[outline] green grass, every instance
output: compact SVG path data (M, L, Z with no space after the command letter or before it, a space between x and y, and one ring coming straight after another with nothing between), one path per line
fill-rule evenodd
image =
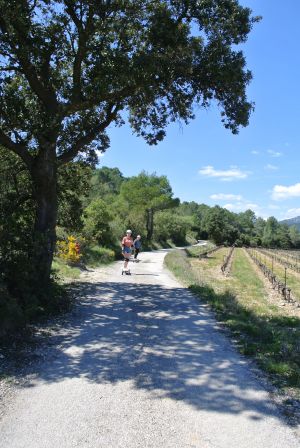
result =
M93 246L89 246L84 249L84 254L82 260L83 264L89 267L97 267L101 265L105 265L110 263L115 260L115 251L95 245ZM59 278L69 280L74 280L80 278L81 271L80 267L71 265L59 258L55 256L52 266L53 271Z
M55 257L52 264L52 268L55 274L56 275L60 278L74 280L79 278L81 273L80 269L77 267L72 266L68 265L65 261L62 260L57 257Z
M94 246L90 246L85 248L84 251L83 261L87 266L94 267L111 263L115 260L115 253L113 250L95 245Z
M208 242L206 245L196 246L191 246L185 249L188 255L188 256L192 257L196 257L196 259L200 255L216 247L213 243Z
M188 286L201 300L210 304L218 319L230 329L238 342L238 347L243 354L253 357L261 367L270 377L277 386L283 389L289 388L296 397L300 398L300 318L287 315L285 309L269 303L263 282L256 274L254 267L247 255L242 249L236 249L232 265L231 276L226 278L221 275L217 274L218 265L222 260L222 249L216 252L213 260L201 260L189 259L183 251L179 253L174 251L166 256L165 264L181 282Z
M203 258L199 260L197 259L191 259L191 265L199 268L204 271L214 269L219 271L217 272L221 272L220 269L226 255L228 255L230 248L228 248L222 247L208 256L207 258Z

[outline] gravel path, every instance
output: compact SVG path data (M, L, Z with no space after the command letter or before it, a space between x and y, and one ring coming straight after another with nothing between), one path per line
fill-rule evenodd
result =
M293 428L288 427L243 358L239 356L233 346L219 329L207 307L202 305L163 268L164 251L141 254L141 262L133 265L131 276L120 276L121 262L85 275L85 294L65 322L64 327L52 332L44 361L32 366L28 381L20 387L0 422L0 448L7 448L183 448L299 448Z

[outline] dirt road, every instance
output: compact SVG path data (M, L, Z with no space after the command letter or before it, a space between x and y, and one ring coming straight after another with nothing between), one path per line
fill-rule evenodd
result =
M26 383L20 387L0 423L0 448L189 448L299 448L293 429L286 425L264 389L251 371L247 361L240 356L218 327L207 307L202 305L163 268L164 251L141 254L141 262L132 266L133 276L120 276L121 263L85 274L85 294L65 322L64 327L52 332L43 361L32 366Z

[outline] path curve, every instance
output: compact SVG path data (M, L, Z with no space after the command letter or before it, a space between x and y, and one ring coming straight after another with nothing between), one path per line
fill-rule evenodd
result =
M295 448L300 446L292 429L283 422L278 411L269 399L268 394L252 373L247 362L237 352L218 327L207 306L202 305L163 268L164 251L141 254L141 262L132 266L133 276L120 276L121 262L104 269L99 269L85 275L86 288L85 293L60 330L55 331L50 337L50 347L44 360L32 367L29 381L19 389L13 402L9 406L0 423L0 448L7 448L185 448Z

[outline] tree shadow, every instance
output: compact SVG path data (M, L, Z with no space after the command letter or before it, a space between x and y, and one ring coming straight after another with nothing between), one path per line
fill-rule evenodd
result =
M65 323L56 333L49 336L49 347L46 360L33 366L30 373L35 375L35 380L26 386L33 387L41 381L48 383L58 382L68 378L85 378L88 382L101 383L116 383L129 380L133 382L134 388L151 391L151 399L167 397L173 400L181 400L195 408L213 412L232 414L247 413L249 419L263 419L265 415L281 418L278 411L267 398L263 398L259 393L263 388L251 373L247 364L237 353L230 343L218 329L218 325L205 305L200 305L193 294L183 288L165 288L157 284L145 285L129 283L106 282L102 283L85 284L85 294Z

